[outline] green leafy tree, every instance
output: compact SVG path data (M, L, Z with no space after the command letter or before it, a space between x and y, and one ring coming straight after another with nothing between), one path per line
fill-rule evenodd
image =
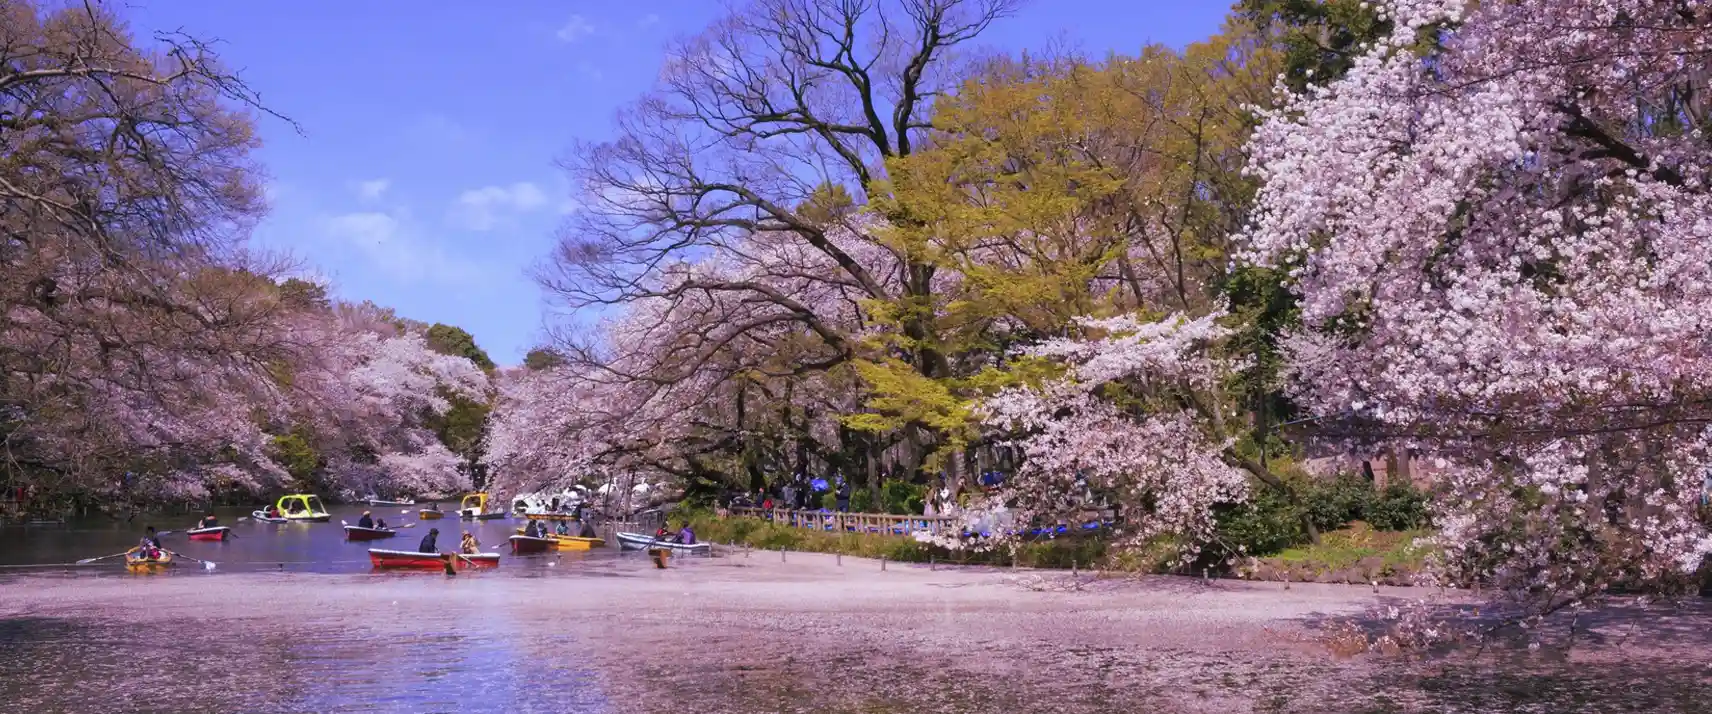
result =
M532 371L539 371L561 366L566 363L564 356L550 347L539 347L529 351L526 355L524 361L524 367Z
M472 335L461 328L436 322L425 331L425 338L430 348L442 354L464 357L483 369L490 371L495 368L495 364L484 350L477 345Z

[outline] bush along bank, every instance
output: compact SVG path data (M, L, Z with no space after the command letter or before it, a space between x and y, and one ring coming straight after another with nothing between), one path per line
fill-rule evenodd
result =
M1416 541L1429 534L1425 494L1402 486L1379 490L1358 476L1300 483L1294 502L1271 490L1257 490L1250 502L1220 511L1216 541L1201 560L1187 566L1176 565L1176 544L1166 540L1140 545L1118 545L1103 537L1078 535L1023 542L992 551L954 551L898 535L838 533L790 527L751 517L721 517L706 509L673 514L674 523L687 518L701 540L765 550L783 549L898 561L1068 569L1076 568L1133 573L1201 575L1280 581L1409 584L1422 569L1428 550ZM1304 513L1321 532L1320 544L1310 544L1304 524Z

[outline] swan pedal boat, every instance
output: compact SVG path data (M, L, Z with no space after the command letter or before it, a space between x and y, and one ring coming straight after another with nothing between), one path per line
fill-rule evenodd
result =
M310 494L290 494L280 498L275 506L284 522L329 522L332 516L324 507L317 496ZM271 522L282 522L277 520L267 519Z

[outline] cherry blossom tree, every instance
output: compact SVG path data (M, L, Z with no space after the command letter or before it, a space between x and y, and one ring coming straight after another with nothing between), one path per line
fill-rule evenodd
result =
M1258 132L1251 146L1262 188L1247 241L1246 262L1287 271L1290 290L1300 297L1302 326L1289 342L1296 397L1320 416L1333 437L1400 442L1434 455L1450 470L1439 503L1447 576L1459 581L1484 580L1526 595L1543 610L1578 602L1612 585L1667 586L1700 568L1712 542L1695 512L1703 475L1712 463L1708 428L1712 365L1712 196L1708 196L1707 63L1712 47L1712 12L1698 3L1631 0L1550 0L1470 3L1459 0L1393 0L1376 4L1389 34L1360 55L1341 79L1290 97Z
M1079 336L1050 340L1024 349L1024 356L1060 364L1063 373L1030 386L1007 388L980 403L979 412L986 426L1003 437L997 444L1021 452L1021 465L987 501L964 513L968 520L989 525L987 536L970 542L957 538L926 538L949 547L992 547L1006 544L1037 526L1078 525L1099 519L1108 508L1120 529L1135 544L1170 535L1182 544L1182 563L1194 558L1213 536L1213 507L1242 501L1248 492L1249 474L1231 463L1233 440L1221 432L1225 406L1211 396L1242 364L1220 356L1218 346L1232 331L1218 323L1226 314L1217 310L1196 319L1178 313L1154 322L1135 316L1078 320ZM1008 516L994 524L991 517L996 511ZM1189 404L1216 410L1208 414Z
M434 433L428 418L448 412L454 397L486 401L490 387L486 373L467 357L443 354L430 348L424 334L400 329L384 321L374 320L372 310L346 308L338 313L317 313L304 329L314 336L305 339L315 346L294 368L290 420L317 435L317 450L326 456L325 477L329 487L356 492L445 493L470 488L468 474L458 467L461 460Z
M281 264L243 250L244 231L262 212L259 176L248 156L255 142L250 110L266 111L239 79L224 69L204 41L170 32L138 42L103 2L44 5L12 1L0 9L0 275L0 475L8 485L28 485L41 494L94 493L100 501L189 492L208 484L258 485L254 478L227 471L204 478L195 474L225 452L254 453L262 440L244 424L247 407L279 397L266 367L296 354L281 330L288 312L268 289Z

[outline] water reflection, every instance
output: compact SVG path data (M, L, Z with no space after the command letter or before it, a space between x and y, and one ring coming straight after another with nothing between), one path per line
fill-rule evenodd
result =
M190 542L181 533L198 516L140 517L127 524L97 519L60 526L10 526L0 530L0 657L0 697L7 711L312 712L341 711L505 711L608 712L598 677L578 655L579 639L562 619L547 617L528 603L573 592L578 577L620 575L639 566L609 549L503 558L499 569L458 574L372 571L366 552L371 546L413 551L428 528L438 528L440 550L453 550L463 530L473 531L486 550L504 552L515 521L416 521L414 509L369 509L402 531L382 541L347 542L340 521L357 522L363 507L335 507L331 523L269 524L237 520L248 511L219 512L236 537L224 542ZM189 562L160 575L127 574L120 558L78 568L68 565L79 559L120 552L134 545L147 525L176 532L161 538L168 549L219 564L213 573ZM11 611L8 601L53 602L53 618ZM89 593L95 587L106 594L66 603L49 593Z
M7 613L5 595L0 596L0 696L8 711L65 712L110 711L208 712L457 711L611 712L599 675L587 666L573 622L518 601L574 592L575 576L531 585L504 579L250 573L191 581L181 578L146 579L140 583L106 578L12 577L0 588L31 587L31 600L41 601L42 590L83 582L75 597L57 599L53 618Z

